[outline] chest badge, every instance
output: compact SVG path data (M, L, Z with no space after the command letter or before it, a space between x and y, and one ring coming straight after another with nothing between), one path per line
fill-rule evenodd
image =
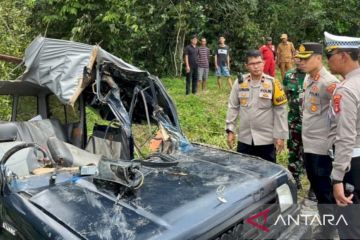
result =
M316 105L312 105L311 107L311 111L314 112L315 112L319 109L318 108Z
M263 88L265 89L269 89L270 88L270 84L265 82L265 83L262 84Z
M315 85L313 87L312 85L311 91L315 93L318 93L319 92L319 88Z
M310 103L315 104L317 103L317 99L313 97L311 98L310 99Z
M244 98L246 99L241 99L240 102L241 107L242 106L246 106L248 103L248 99Z

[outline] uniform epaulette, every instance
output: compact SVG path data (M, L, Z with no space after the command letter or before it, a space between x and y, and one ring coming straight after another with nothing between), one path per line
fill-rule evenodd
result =
M271 76L266 74L263 74L262 77L268 80L273 81L274 79L275 78Z
M245 74L243 75L244 81L247 81L251 79L250 73Z

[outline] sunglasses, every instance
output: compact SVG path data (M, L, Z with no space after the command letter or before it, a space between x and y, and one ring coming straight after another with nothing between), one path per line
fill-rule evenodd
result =
M342 52L337 52L331 51L333 52L328 52L327 51L326 56L328 60L333 56Z

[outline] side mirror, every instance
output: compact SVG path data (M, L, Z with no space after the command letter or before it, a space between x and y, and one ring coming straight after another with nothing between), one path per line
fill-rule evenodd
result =
M11 142L16 140L17 138L17 134L18 130L15 124L10 122L6 122L4 123L0 123L0 142Z

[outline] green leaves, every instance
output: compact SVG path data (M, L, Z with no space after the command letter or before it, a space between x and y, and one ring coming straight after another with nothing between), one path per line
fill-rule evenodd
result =
M129 62L157 75L180 75L183 70L183 47L189 43L189 36L196 33L207 38L209 48L214 49L217 44L218 36L224 33L227 44L231 47L232 68L235 72L243 69L244 55L245 51L252 48L259 48L264 42L263 36L273 36L275 46L280 42L279 35L283 33L288 33L290 39L296 46L303 41L323 41L323 31L354 36L360 36L360 20L358 0L339 1L325 0L237 0L214 0L210 1L202 0L195 1L183 0L53 0L0 0L0 25L2 45L0 48L6 49L5 53L14 53L22 55L22 51L32 38L40 34L53 38L68 39L92 44L101 43L102 47Z

